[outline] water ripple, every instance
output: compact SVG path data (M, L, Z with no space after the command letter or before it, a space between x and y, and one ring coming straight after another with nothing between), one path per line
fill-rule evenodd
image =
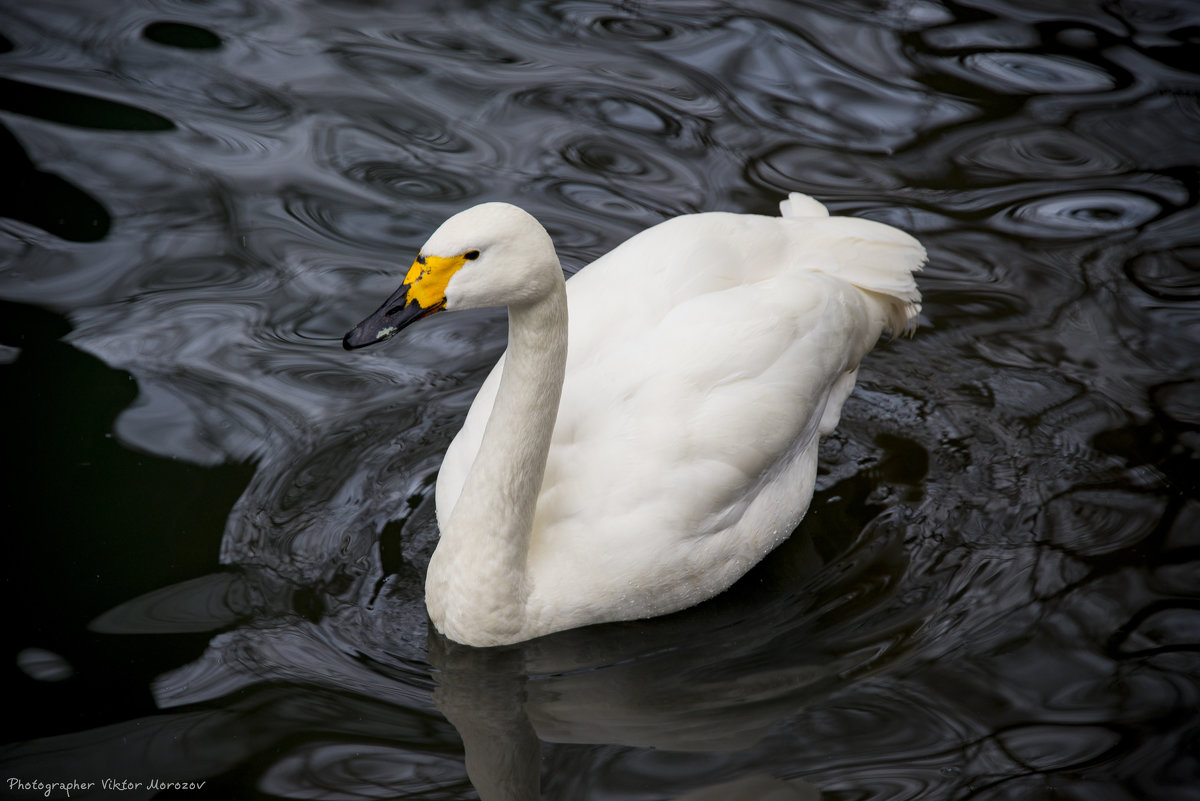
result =
M478 186L465 176L456 176L443 171L434 171L425 166L406 167L389 160L356 163L347 169L347 176L396 197L408 200L435 199L446 201L461 201L465 198L478 195Z
M597 18L593 24L601 31L619 41L628 41L661 42L666 41L678 35L674 26L660 21L626 17L609 16Z
M1104 235L1138 228L1156 217L1163 210L1159 203L1145 195L1113 190L1091 190L1064 194L1031 200L1006 210L999 222L1009 230L1029 235L1057 237L1083 237Z
M642 223L666 216L669 207L654 206L655 201L645 194L617 190L603 184L578 181L557 181L548 187L562 202L580 211L596 214L601 214L608 218L625 218Z
M16 654L16 665L24 673L35 680L45 682L56 682L68 679L75 675L74 669L64 657L54 652L39 648L24 648Z
M797 145L786 145L763 155L752 164L753 177L759 184L779 190L782 186L810 185L819 188L823 196L848 195L858 197L887 194L903 186L901 178L885 165L866 158L832 154L827 149Z
M560 85L546 85L522 90L513 97L514 101L543 111L566 112L586 121L637 134L678 136L682 131L681 121L669 106L648 95L630 91L614 91L612 87L604 86L587 87Z
M306 229L317 231L324 237L343 244L364 248L373 248L383 251L394 251L399 242L417 240L430 229L419 229L416 221L406 221L389 210L376 205L367 206L360 201L320 196L298 191L288 191L283 194L282 201L287 214Z
M185 49L197 49L201 50L218 49L221 45L220 37L211 31L201 27L178 22L161 21L148 24L141 33L145 38L163 45Z
M1190 246L1178 247L1141 253L1130 259L1125 268L1131 280L1141 289L1157 298L1168 301L1200 301L1200 243Z
M1092 556L1135 548L1154 531L1162 517L1165 506L1162 499L1156 496L1131 492L1121 492L1110 489L1085 489L1081 488L1051 500L1041 515L1040 527L1049 542L1078 556ZM1102 537L1097 537L1097 532L1104 532Z
M1184 378L1155 387L1152 394L1156 409L1178 425L1194 428L1200 427L1200 378Z
M396 33L397 41L416 50L428 53L451 54L456 59L461 59L465 62L487 66L500 65L508 67L527 65L531 63L529 59L510 51L484 39L450 30L429 30L427 31L401 31Z
M1008 130L1002 138L990 133L962 145L954 156L957 162L970 169L980 169L1003 175L1019 176L1038 173L1048 178L1068 178L1089 176L1110 175L1124 171L1128 162L1115 152L1085 137L1063 128L1038 127L1025 130Z
M415 754L410 745L392 746L363 742L317 741L305 743L287 751L258 781L258 789L265 793L286 798L320 798L332 801L409 796L433 797L448 786L466 783L461 764L451 756L442 754Z
M558 149L567 163L588 173L608 175L619 181L639 181L651 183L660 183L674 176L674 171L648 153L632 151L616 136L600 134L591 134L569 141Z
M111 634L155 634L189 632L215 632L245 617L253 610L254 602L247 590L247 584L233 573L218 573L159 589L110 609L92 622L89 627L93 631Z
M1107 92L1118 88L1122 83L1111 71L1089 63L1066 57L1014 52L1006 53L976 53L965 56L961 62L966 71L994 91L1005 91L1022 94L1069 94Z

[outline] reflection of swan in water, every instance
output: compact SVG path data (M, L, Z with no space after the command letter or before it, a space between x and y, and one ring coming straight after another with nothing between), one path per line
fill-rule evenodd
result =
M425 598L435 627L456 641L481 647L511 643L578 626L665 614L691 606L725 589L789 535L806 511L815 479L818 438L833 431L862 359L885 329L902 332L917 314L919 297L912 274L924 260L924 249L911 237L886 225L860 219L831 218L819 203L796 194L782 204L784 218L718 213L682 216L646 230L565 283L552 242L537 220L512 205L487 203L451 217L428 240L399 290L344 338L347 349L379 342L435 311L503 305L509 308L509 349L481 389L441 468L436 492L441 539L429 565Z
M778 718L795 712L803 698L826 687L828 679L847 665L844 659L829 665L803 664L789 668L779 663L772 671L753 671L716 681L698 681L691 687L652 655L571 675L529 677L530 663L561 659L580 644L577 640L550 638L546 648L481 650L457 646L434 635L429 644L438 682L433 701L462 737L468 774L482 801L530 801L541 798L542 737L549 742L603 743L608 742L677 751L725 752L751 747ZM811 784L753 772L692 790L677 797L679 801L817 801L821 792ZM702 662L700 672L722 672L723 659L704 659L693 651L687 660ZM555 780L565 778L551 775L546 792L553 795ZM621 645L619 635L609 645ZM744 648L749 643L726 643Z
M821 706L829 695L891 663L912 628L920 626L920 615L904 615L865 629L859 595L867 586L884 590L881 602L904 567L903 537L880 529L859 533L858 513L878 514L880 506L853 512L874 486L866 477L853 477L821 492L822 519L853 532L823 537L820 523L810 521L736 589L702 606L669 617L565 632L504 648L476 650L430 633L428 655L437 683L433 700L462 736L470 776L485 801L524 801L538 776L543 744L610 744L664 752L722 755L729 769L707 775L707 782L721 784L678 797L690 800L728 798L754 801L816 799L820 792L804 782L766 776L778 762L755 757L774 727L810 706ZM789 753L787 764L803 771L805 752L821 760L820 744L811 743ZM543 790L551 797L567 797L552 771ZM861 547L842 553L856 539ZM837 555L831 565L824 551Z
M409 776L406 766L435 760L449 776L461 771L455 734L439 716L437 707L455 724L470 758L471 777L489 790L483 799L538 798L514 793L542 768L550 798L569 769L559 760L539 764L540 751L585 743L646 759L656 750L728 755L728 769L706 771L692 783L664 773L661 796L672 797L741 776L737 798L771 798L781 781L763 776L781 763L803 771L807 753L820 763L821 743L792 743L782 763L767 735L773 727L891 662L920 617L884 615L875 627L862 617L864 599L873 610L888 599L904 566L903 531L868 500L879 479L859 473L820 491L814 517L735 589L702 606L665 618L570 631L499 649L464 648L437 636L397 648L396 633L422 612L419 597L373 612L352 593L329 602L319 621L296 616L297 592L272 571L235 570L175 585L128 602L95 622L98 630L131 634L216 631L203 656L155 681L155 699L164 711L212 709L215 719L177 742L220 759L197 762L171 744L156 746L162 759L195 767L185 776L212 777L245 763L270 766L263 781L303 788L308 781L338 788L356 768L349 756L359 750L396 771L356 776L359 782ZM96 734L97 762L115 757L101 754L113 736ZM790 779L783 787L794 794L807 789ZM364 786L363 797L382 797Z

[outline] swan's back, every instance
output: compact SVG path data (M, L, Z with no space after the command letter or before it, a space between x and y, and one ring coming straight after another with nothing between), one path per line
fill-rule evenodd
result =
M712 212L675 218L639 234L568 280L569 330L566 378L532 533L527 574L532 578L530 614L537 614L539 598L572 625L620 617L621 604L630 604L628 618L659 614L688 606L725 588L789 534L805 513L815 479L817 439L834 428L860 361L886 329L903 332L920 310L913 274L924 260L924 249L911 237L886 225L860 219L827 217L817 201L796 194L783 204L785 218ZM444 527L478 449L505 362L501 360L483 385L463 427L447 452L437 486L438 518Z

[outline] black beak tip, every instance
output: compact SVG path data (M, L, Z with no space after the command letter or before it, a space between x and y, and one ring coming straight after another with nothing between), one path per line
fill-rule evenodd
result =
M425 309L416 301L404 302L408 286L404 285L393 296L371 315L346 333L342 340L342 347L349 352L391 339L397 333L418 320L443 308L444 304Z
M350 351L357 350L380 341L381 337L373 335L371 331L364 330L364 326L361 324L353 329L346 333L342 340L342 346L345 350Z

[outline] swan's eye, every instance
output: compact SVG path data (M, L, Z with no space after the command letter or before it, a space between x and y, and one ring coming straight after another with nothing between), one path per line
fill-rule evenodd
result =
M480 251L476 250L471 250L464 254L463 258L467 260L473 260L477 259L480 255Z

